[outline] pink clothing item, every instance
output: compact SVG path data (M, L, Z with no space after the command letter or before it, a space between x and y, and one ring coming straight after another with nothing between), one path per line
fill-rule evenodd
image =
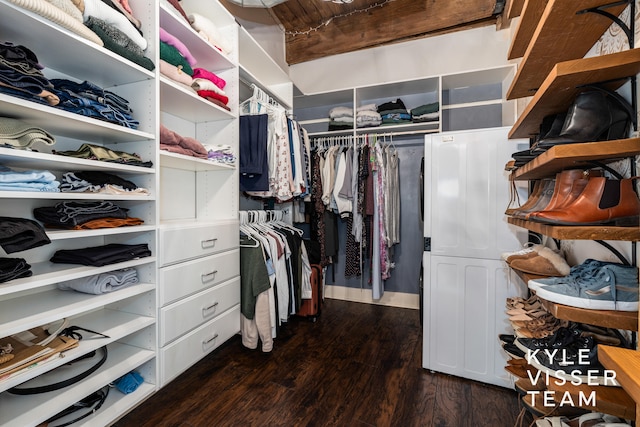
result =
M187 74L179 68L172 64L160 59L160 73L172 80L183 84L187 86L191 87L193 81L192 77Z
M186 45L177 38L167 31L160 27L159 30L160 41L164 42L176 48L192 67L196 66L197 60L193 56L189 50Z
M216 99L220 101L227 106L229 99L226 95L221 95L213 91L202 90L198 90L200 91L197 91L198 95L205 98L211 98Z
M118 3L128 12L133 15L133 12L128 2L128 0L118 0Z
M208 152L200 142L193 138L189 137L184 137L160 124L160 148L167 151L175 152L201 158L208 158Z
M225 85L226 85L226 81L218 76L214 73L205 69L201 68L193 68L193 78L203 78L208 80L212 82L221 89L224 89Z

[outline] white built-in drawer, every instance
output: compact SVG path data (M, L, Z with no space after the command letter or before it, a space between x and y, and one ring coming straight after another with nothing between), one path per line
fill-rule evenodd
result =
M239 275L240 271L240 263L239 248L230 251L161 268L159 272L159 284L160 306L163 307L179 299L203 290Z
M161 347L187 332L208 321L240 302L240 276L202 292L193 295L161 309L160 314L160 335Z
M238 305L233 308L172 343L166 347L160 350L162 355L160 359L161 369L162 386L173 379L240 331L240 306Z
M161 266L168 265L187 260L222 252L239 246L239 225L237 221L227 221L229 222L182 225L178 227L168 226L160 228L159 243Z

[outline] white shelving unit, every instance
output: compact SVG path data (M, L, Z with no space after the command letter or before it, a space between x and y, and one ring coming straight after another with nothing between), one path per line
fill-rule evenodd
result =
M239 237L238 221L239 183L237 167L160 150L160 207L159 242L160 246L158 312L159 325L158 334L161 386L165 385L240 330ZM160 26L181 40L197 60L196 66L210 71L227 81L224 91L229 98L228 111L198 96L196 92L163 76L159 78L160 90L160 122L169 129L209 145L227 144L238 154L238 99L239 95L238 48L238 26L233 17L218 2L210 2L206 6L196 0L183 0L180 6L188 13L197 13L211 20L222 36L228 40L234 50L227 55L215 48L194 31L180 15L160 4Z
M417 133L434 133L446 131L507 126L513 124L516 118L515 103L511 101L504 101L504 95L515 73L515 66L508 66L480 70L372 85L319 93L301 95L294 98L295 113L299 121L309 132L309 136L335 136L368 133L410 134ZM329 110L334 107L341 106L353 109L355 118L356 109L360 106L372 103L378 105L401 99L408 110L433 102L440 102L440 116L438 121L419 123L409 123L361 128L354 127L346 130L328 131Z
M250 85L255 84L263 90L283 107L288 110L291 110L293 106L293 84L288 76L285 72L257 42L249 32L244 27L239 27L239 69L241 86L240 97L241 100L248 99L252 94Z
M109 425L157 390L156 288L157 278L157 172L158 155L156 146L158 99L156 72L145 69L41 17L4 0L0 0L0 39L30 48L44 67L43 73L49 78L64 78L78 82L89 81L128 100L140 125L138 129L132 129L0 93L0 116L18 119L46 130L56 138L54 146L35 146L36 152L0 148L0 164L19 170L49 170L59 178L67 171L100 171L120 176L148 189L150 195L118 196L96 194L0 192L0 216L34 219L33 208L53 205L62 200L109 200L129 209L129 215L143 219L144 225L129 228L98 230L65 230L47 231L52 243L9 255L0 250L1 257L24 258L32 267L33 276L0 283L0 338L66 318L74 325L104 333L110 338L95 338L86 333L79 346L48 362L0 380L0 426L36 425L132 370L137 370L146 382L135 392L125 395L115 390L100 412L82 421L87 425L99 420L99 425ZM97 268L72 264L54 264L48 260L58 250L98 246L111 243L147 244L153 256ZM61 374L57 368L106 344L109 349L107 361L98 371L81 381L58 391L32 395L12 395L7 389L29 382L48 381ZM86 277L127 267L136 268L140 283L111 293L96 295L58 290L57 282ZM85 142L140 155L143 160L153 162L154 167L148 168L58 156L52 151L77 150ZM158 14L155 4L142 0L131 0L130 4L143 24L142 30L150 43L145 55L155 61Z

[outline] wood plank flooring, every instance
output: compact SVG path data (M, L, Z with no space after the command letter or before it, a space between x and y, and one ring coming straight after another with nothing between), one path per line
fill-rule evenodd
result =
M345 426L512 427L521 409L515 391L424 370L421 366L422 348L422 331L417 310L405 309L326 299L321 315L315 323L307 319L294 318L281 330L271 353L245 349L238 335L206 357L115 424L119 427L165 426L170 427L247 426Z

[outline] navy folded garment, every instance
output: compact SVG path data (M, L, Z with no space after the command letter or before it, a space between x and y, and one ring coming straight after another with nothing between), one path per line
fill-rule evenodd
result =
M22 218L4 217L0 217L0 247L8 254L22 251L45 245L51 242L42 226L37 222L33 220Z
M152 256L147 244L125 245L127 244L108 244L103 246L91 247L72 250L58 250L49 261L56 263L62 263L86 265L91 266L101 266L118 263L140 258Z

